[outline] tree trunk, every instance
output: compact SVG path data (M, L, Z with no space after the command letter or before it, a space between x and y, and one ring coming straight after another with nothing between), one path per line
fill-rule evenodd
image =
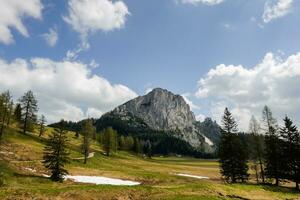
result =
M87 151L85 151L84 158L84 164L88 163L87 162L87 156L88 158L87 153Z
M27 102L26 109L25 117L24 121L23 134L26 134L27 124L28 116L29 106L29 102Z
M296 190L300 191L298 190L300 190L299 187L299 182L296 182Z
M276 179L275 185L278 186L279 186L279 178L277 176Z
M265 177L264 173L263 164L261 158L259 159L261 174L261 176L263 184L265 183Z

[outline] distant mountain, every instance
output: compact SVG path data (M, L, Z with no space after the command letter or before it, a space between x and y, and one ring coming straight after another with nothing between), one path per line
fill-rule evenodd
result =
M98 120L96 122L96 126L98 130L110 126L126 134L138 134L142 135L148 132L147 136L152 133L164 133L171 137L174 137L187 143L195 149L208 152L212 151L213 142L205 135L201 132L201 128L189 106L185 101L183 97L179 95L176 95L169 91L161 88L157 88L144 96L140 96L119 106L112 111L105 114Z

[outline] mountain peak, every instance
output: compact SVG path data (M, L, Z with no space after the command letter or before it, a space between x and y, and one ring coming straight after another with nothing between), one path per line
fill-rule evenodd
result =
M144 96L140 96L134 99L129 101L113 110L111 114L122 116L125 120L129 114L135 116L144 121L151 129L155 130L172 131L176 132L178 137L188 142L195 147L199 147L204 142L204 138L200 131L195 125L196 119L188 104L187 104L182 96L173 94L173 93L165 89L160 88L156 88Z

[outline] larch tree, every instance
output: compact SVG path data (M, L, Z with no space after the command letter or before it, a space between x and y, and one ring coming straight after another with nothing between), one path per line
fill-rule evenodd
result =
M84 156L84 164L88 163L87 162L88 157L90 153L90 146L91 140L95 131L95 129L91 120L89 119L84 121L81 130L81 135L83 136L82 147L82 152Z
M1 139L5 128L9 123L11 116L11 110L13 106L12 96L11 96L9 91L3 92L5 93L0 94L0 126L1 124L0 131L0 137Z
M116 152L117 150L117 132L111 127L105 128L102 134L102 137L101 142L103 146L104 151L108 157L109 156L110 156L112 152Z
M38 110L37 100L36 99L32 91L28 91L22 96L20 100L22 111L22 119L24 123L23 130L24 135L28 130L32 129L33 124L36 122L37 118L36 114Z
M280 135L283 140L282 147L282 157L284 165L281 165L282 167L280 171L283 176L283 177L295 182L296 184L296 189L299 190L300 176L300 134L296 126L294 125L292 120L286 116L284 119L284 125L280 130Z
M45 130L45 125L47 121L46 120L45 116L43 115L42 114L39 120L40 125L39 136L40 137L44 134Z
M263 163L264 163L263 159L264 153L264 149L263 144L262 137L260 137L260 125L259 123L253 115L252 117L249 124L249 131L251 135L251 145L250 158L251 158L253 162L253 166L256 173L257 184L258 182L259 184L259 179L261 178L263 184L265 182L264 167Z
M60 128L55 128L52 134L48 140L44 149L43 164L44 162L45 167L51 171L51 177L50 175L51 180L56 181L63 181L64 177L64 176L68 174L67 170L65 169L65 165L69 163L69 154L67 150L67 144L66 146L67 140L66 132L64 129L61 124Z
M219 153L220 171L225 181L229 183L235 183L239 181L243 182L247 180L249 175L248 173L248 168L247 161L248 157L247 152L245 147L243 147L242 142L238 135L237 123L230 112L226 107L222 121L221 133L221 137L219 145Z
M267 106L265 106L262 113L263 129L265 132L265 173L266 177L271 179L273 178L275 179L275 183L278 187L279 184L280 178L280 152L281 154L280 147L280 142L279 138L277 121L276 120L273 116L271 109Z

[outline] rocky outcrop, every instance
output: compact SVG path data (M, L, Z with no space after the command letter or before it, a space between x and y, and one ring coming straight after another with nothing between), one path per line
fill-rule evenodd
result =
M190 109L189 105L185 101L182 96L173 94L173 93L167 90L159 88L156 88L146 95L138 97L116 108L112 111L105 115L117 115L121 118L125 120L129 118L128 113L141 119L152 129L157 130L172 131L174 132L174 136L182 139L186 141L196 148L203 148L203 146L210 146L207 141L207 138L201 134L200 130L195 124L196 120L194 115Z

